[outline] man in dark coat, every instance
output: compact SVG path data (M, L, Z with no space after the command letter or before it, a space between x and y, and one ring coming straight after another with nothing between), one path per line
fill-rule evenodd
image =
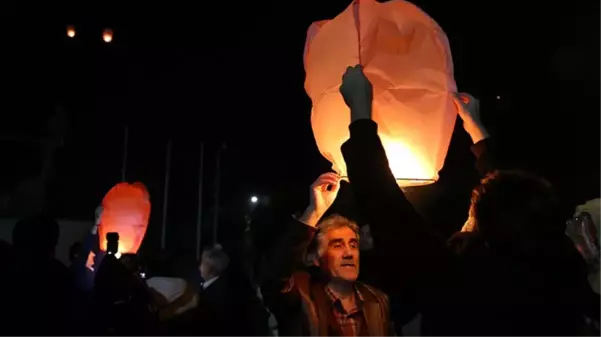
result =
M70 333L68 320L72 303L72 287L67 267L55 258L55 250L60 233L60 228L55 219L43 214L37 214L20 220L13 229L13 249L12 260L2 277L3 288L1 296L3 305L3 323L0 328L4 335L18 334L41 335L56 335Z

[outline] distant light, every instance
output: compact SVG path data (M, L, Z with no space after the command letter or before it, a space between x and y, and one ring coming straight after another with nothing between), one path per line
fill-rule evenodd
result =
M71 38L74 38L76 34L76 31L73 25L69 25L68 27L67 25L67 36Z
M109 43L113 40L113 31L110 29L105 29L103 32L103 38L104 42Z
M252 196L250 200L252 202L250 203L256 204L258 201L258 197L256 196Z
M498 95L496 97L497 100L500 100L501 97Z

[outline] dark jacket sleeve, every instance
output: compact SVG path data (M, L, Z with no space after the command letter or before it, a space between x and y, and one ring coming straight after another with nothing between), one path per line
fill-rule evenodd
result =
M273 311L290 310L298 309L300 305L300 295L296 286L293 280L293 275L304 258L307 248L315 235L316 229L293 218L290 222L287 230L283 237L279 238L263 266L261 288L265 303Z
M480 178L484 177L489 173L495 170L500 168L500 161L498 155L498 151L496 145L495 140L491 138L486 138L471 146L471 150L476 158L475 166L479 174Z
M93 250L95 245L98 241L98 235L96 234L88 233L83 241L82 246L77 258L72 262L73 264L71 267L74 273L75 283L76 288L81 291L88 291L92 290L93 286L93 277L90 276L91 271L86 267L87 260L89 255Z
M390 262L390 267L386 269L388 283L377 285L388 292L407 291L412 292L427 286L432 279L431 271L437 270L437 266L445 263L446 254L445 243L439 239L412 206L398 185L389 167L385 151L377 133L377 124L370 120L359 120L350 125L350 138L341 148L347 167L350 182L356 197L357 205L370 225L379 258Z
M583 297L584 303L584 311L586 316L599 324L601 313L601 308L598 304L601 302L601 298L599 294L595 293L592 289L589 284L585 284L587 285L583 285L584 299Z

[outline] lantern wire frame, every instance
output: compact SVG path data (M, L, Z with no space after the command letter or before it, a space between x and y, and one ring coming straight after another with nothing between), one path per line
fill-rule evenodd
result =
M432 184L436 182L436 180L432 179L428 179L406 178L396 178L396 181L399 186L399 187L403 188L408 187L413 187L424 186ZM341 176L341 180L343 180L349 183L350 183L348 176Z

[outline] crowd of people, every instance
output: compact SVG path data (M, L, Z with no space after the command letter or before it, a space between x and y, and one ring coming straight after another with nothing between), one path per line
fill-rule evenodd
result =
M263 335L380 336L408 334L404 328L418 316L421 335L599 335L599 242L587 255L566 233L566 221L558 211L559 202L550 183L541 177L518 170L501 170L493 141L481 122L478 100L467 94L455 94L454 100L466 130L472 139L476 166L483 180L474 189L464 229L444 241L407 200L391 171L372 114L373 88L360 66L348 67L339 90L350 109L350 138L341 146L357 208L368 225L360 229L356 222L331 212L343 178L332 172L321 174L310 188L310 204L300 216L277 219L284 230L263 256L252 255L251 268L219 245L205 248L197 264L173 258L157 259L142 269L135 255L117 256L96 250L98 221L85 241L72 247L69 269L53 258L59 232L55 220L39 215L22 220L15 226L12 245L4 244L1 253L3 316L2 333L8 335L49 335L68 334L91 335ZM87 261L92 251L96 252L93 263ZM378 260L378 268L369 265Z

